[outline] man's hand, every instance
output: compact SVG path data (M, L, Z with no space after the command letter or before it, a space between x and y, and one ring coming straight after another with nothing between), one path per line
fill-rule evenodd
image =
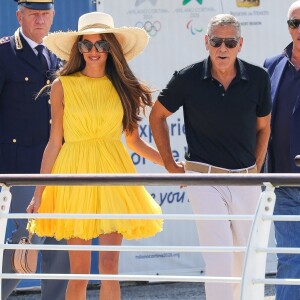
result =
M166 165L166 170L170 173L185 173L184 162L176 162L176 164L171 165L173 166L169 166L167 167Z

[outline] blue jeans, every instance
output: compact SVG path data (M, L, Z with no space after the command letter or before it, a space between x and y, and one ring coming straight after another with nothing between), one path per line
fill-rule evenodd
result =
M276 198L276 202L274 210L274 215L300 215L300 188L296 187L281 187L275 189ZM300 222L290 221L292 222L284 221L274 222L276 243L277 247L300 247ZM277 254L278 261L277 272L277 278L300 278L300 255L282 253L284 254ZM276 285L276 300L300 300L300 286L294 285Z

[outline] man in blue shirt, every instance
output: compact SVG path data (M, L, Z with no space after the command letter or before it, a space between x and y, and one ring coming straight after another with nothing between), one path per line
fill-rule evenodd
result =
M285 49L283 53L274 57L266 59L264 65L267 69L269 73L271 81L271 91L273 103L271 125L271 136L268 150L267 171L274 173L300 173L300 168L296 166L294 160L295 156L300 154L300 44L300 1L296 1L290 7L288 11L288 26L292 41ZM276 201L274 212L275 215L300 215L300 187L279 187L275 189ZM276 243L278 247L300 247L300 222L275 222L275 233ZM277 278L300 278L300 255L288 254L278 254ZM276 300L300 300L300 286L276 285Z

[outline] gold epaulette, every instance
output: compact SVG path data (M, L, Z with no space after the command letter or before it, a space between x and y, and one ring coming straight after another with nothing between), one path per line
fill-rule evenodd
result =
M16 47L17 50L19 50L23 49L23 47L20 36L20 29L18 28L15 33L14 35Z

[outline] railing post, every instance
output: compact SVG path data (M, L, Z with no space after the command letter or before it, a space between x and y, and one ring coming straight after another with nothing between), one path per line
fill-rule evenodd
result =
M253 278L265 278L265 274L267 254L266 252L258 252L256 247L268 247L269 236L271 225L271 220L263 220L263 216L272 216L276 199L274 191L274 186L270 183L264 183L266 188L264 192L261 193L257 210L253 223L248 243L247 252L246 252L244 268L242 279L241 294L240 300L264 300L264 284L253 284Z
M0 195L0 244L5 243L5 238L7 223L7 218L5 218L1 217L1 213L9 213L10 206L11 202L11 197L10 188L4 185L2 185ZM0 275L2 275L3 257L3 251L4 251L1 247L0 252ZM2 276L0 276L0 296L2 293Z

